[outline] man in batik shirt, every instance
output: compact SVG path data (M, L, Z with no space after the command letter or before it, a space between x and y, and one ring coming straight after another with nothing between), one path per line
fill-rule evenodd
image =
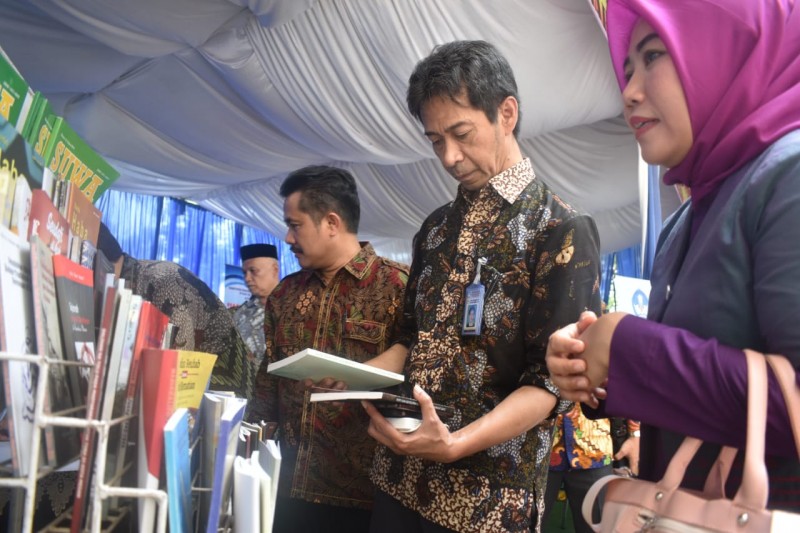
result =
M252 355L252 373L254 376L263 359L265 350L264 327L264 309L267 298L279 281L279 270L277 248L270 244L250 244L240 247L240 253L245 280L252 296L234 311L233 316L237 329Z
M492 45L481 41L462 41L441 45L417 65L410 79L407 100L410 112L422 122L425 134L446 171L460 183L454 201L435 210L423 223L416 237L398 344L374 360L374 365L405 374L406 381L417 385L412 393L421 403L424 421L414 433L400 434L373 406L366 406L371 418L369 433L380 442L371 476L377 487L373 517L373 531L528 531L531 520L539 529L551 446L552 418L571 404L560 401L546 369L545 355L549 334L574 321L584 309L600 310L598 237L594 221L567 205L536 176L530 160L522 156L516 137L520 125L516 83L510 66ZM442 423L430 402L454 406L456 416ZM477 300L464 297L473 280L483 285L485 294ZM466 327L465 312L482 307L474 328Z
M323 531L368 532L374 488L368 477L376 443L365 433L369 420L358 403L336 406L309 402L309 384L271 376L266 371L268 364L290 356L306 348L312 348L361 362L375 357L394 342L395 323L400 311L408 272L407 267L377 256L371 245L359 243L357 236L360 210L355 180L347 171L331 167L308 167L288 175L279 192L284 199L284 215L288 228L286 239L303 270L285 277L268 298L265 311L266 356L257 374L255 402L248 412L249 420L277 421L282 457L281 472L274 528L275 532ZM330 386L323 380L318 386Z
M613 461L625 459L629 461L630 474L638 473L639 422L619 419L614 421L625 424L625 440L616 456L612 434L612 422L609 418L589 419L583 415L580 404L576 404L568 413L560 414L556 419L545 500L544 523L548 523L550 514L559 492L563 487L571 510L575 533L590 533L594 531L584 519L582 513L582 503L590 487L599 479L613 473ZM600 497L594 508L595 516L594 522L599 522Z
M114 265L116 274L125 280L133 292L153 304L168 317L175 328L171 345L174 349L199 351L218 355L211 377L210 389L235 391L241 397L250 398L252 385L252 375L246 363L249 357L248 349L239 334L225 305L208 285L186 268L172 261L139 260L123 252L118 242L105 225L101 224L97 247Z

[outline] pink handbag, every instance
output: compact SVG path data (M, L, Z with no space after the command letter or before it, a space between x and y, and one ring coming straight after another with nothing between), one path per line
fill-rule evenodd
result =
M724 486L737 450L728 446L723 448L708 477L702 492L679 488L689 463L702 443L698 438L686 437L671 461L663 478L658 483L613 475L599 479L588 491L582 505L583 518L599 533L624 533L638 531L699 533L704 532L800 532L800 514L767 509L768 491L768 477L764 461L767 403L767 360L772 367L779 381L788 409L799 458L800 454L800 392L795 383L794 370L788 360L782 357L745 350L748 368L748 395L747 434L743 478L742 483L733 500L725 498ZM599 492L607 486L600 524L592 524L591 511Z

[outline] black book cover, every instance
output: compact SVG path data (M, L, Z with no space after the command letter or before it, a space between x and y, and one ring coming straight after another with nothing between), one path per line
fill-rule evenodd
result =
M63 255L54 255L53 263L55 282L65 359L94 365L95 359L95 331L93 281L93 274L92 270L82 266ZM91 366L84 367L68 366L67 371L69 377L71 392L76 405L85 405L91 376Z

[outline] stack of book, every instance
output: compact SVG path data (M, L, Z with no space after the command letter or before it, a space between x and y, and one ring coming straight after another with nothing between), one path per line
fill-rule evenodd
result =
M0 409L5 410L9 437L0 441L0 477L40 476L61 467L77 470L73 507L52 526L75 533L97 529L97 519L131 508L115 498L100 499L99 484L112 487L128 484L167 491L170 531L209 531L231 523L234 509L248 510L238 513L237 531L270 532L280 465L280 451L264 426L243 421L246 400L223 393L206 393L216 355L173 349L173 324L155 305L132 293L97 246L102 214L93 204L119 174L60 117L41 93L32 90L0 48L0 262ZM38 387L44 387L44 415L85 419L82 429L46 420L37 430L36 403ZM141 497L137 515L139 531L155 530L155 501ZM47 375L39 375L40 365L14 356L43 355L49 360ZM31 444L41 430L41 453L34 458ZM8 530L22 530L22 517L12 515ZM96 421L108 426L108 431L95 431Z

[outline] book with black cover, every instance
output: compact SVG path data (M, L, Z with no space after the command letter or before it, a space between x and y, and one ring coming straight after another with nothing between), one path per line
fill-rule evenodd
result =
M102 250L97 250L93 258L94 292L95 318L95 334L99 336L99 327L104 299L105 288L109 283L115 285L117 277L115 273L115 265L107 258ZM112 280L108 281L108 274L111 274Z
M418 401L413 398L380 391L362 391L356 390L313 392L310 396L310 402L320 402L371 401L379 411L386 417L409 417L421 419L422 415ZM434 403L434 407L440 419L446 420L455 414L454 407Z
M65 359L94 365L95 359L95 341L93 283L93 273L91 269L84 267L62 255L54 255L52 259ZM73 400L77 405L85 404L88 394L92 367L81 367L69 366L67 369Z

